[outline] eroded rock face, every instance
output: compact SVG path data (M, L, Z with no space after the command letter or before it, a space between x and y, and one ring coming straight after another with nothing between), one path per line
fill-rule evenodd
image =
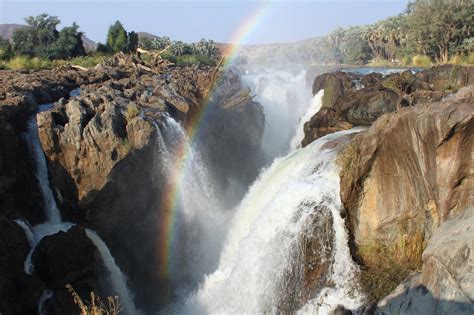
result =
M227 179L233 176L247 183L253 179L261 165L257 157L264 126L263 111L258 103L252 101L248 90L241 86L239 77L232 73L221 74L217 86L211 87L214 69L206 67L192 68L161 67L157 70L143 71L120 63L116 65L101 65L111 78L107 81L81 86L81 94L68 100L64 99L57 102L52 110L39 113L37 117L40 139L47 158L51 183L64 218L74 222L84 222L93 227L108 245L119 266L130 279L129 284L135 294L138 307L145 309L156 310L161 302L156 297L166 279L159 279L156 240L163 219L160 210L163 205L161 198L168 183L163 177L158 139L158 129L164 116L168 115L181 122L185 128L193 128L202 115L206 115L206 124L196 139L197 145L212 175L225 187Z
M474 314L474 240L473 233L474 209L472 207L443 223L430 240L426 249L423 254L423 268L421 274L416 274L402 284L391 294L378 303L376 314Z
M443 101L431 103L419 104L382 117L375 122L369 130L357 136L343 153L343 169L341 175L341 198L349 215L350 228L357 244L370 242L374 240L392 242L401 236L418 234L428 239L441 223L474 203L474 171L472 158L474 133L474 86L469 86Z
M318 138L330 133L351 128L355 126L370 126L379 117L387 113L394 112L404 107L415 106L420 102L428 101L439 101L450 94L455 92L460 88L471 84L474 79L474 71L472 67L465 67L445 65L414 74L409 71L393 74L383 77L379 74L371 74L363 76L351 73L336 72L324 74L316 78L313 85L313 94L324 88L323 108L304 125L305 137L302 143L305 146Z

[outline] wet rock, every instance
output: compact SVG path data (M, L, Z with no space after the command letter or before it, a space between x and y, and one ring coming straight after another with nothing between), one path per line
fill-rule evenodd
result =
M37 277L28 275L24 273L24 264L30 248L27 238L22 228L16 223L7 219L0 217L0 294L2 298L0 300L0 312L3 314L30 314L36 312L38 301L42 293L43 289L42 283Z
M65 288L66 284L70 284L82 298L89 301L90 292L97 291L98 285L98 272L101 262L95 246L86 235L84 228L75 226L66 232L60 232L43 238L39 243L33 253L32 260L35 267L35 272L44 283L47 289L51 290L53 294L52 300L49 304L56 304L59 310L63 313L78 313L78 308L74 303L72 295Z
M376 74L363 75L347 74L339 72L321 75L314 80L313 93L317 92L324 87L323 106L328 106L332 110L321 110L305 123L305 137L302 143L304 147L316 139L329 133L350 128L354 126L368 126L384 114L397 111L401 108L409 106L415 106L426 101L439 101L463 87L473 83L474 77L474 70L469 67L454 66L444 65L420 72L415 75L408 71L392 74L384 77ZM358 89L354 82L362 83L362 88Z

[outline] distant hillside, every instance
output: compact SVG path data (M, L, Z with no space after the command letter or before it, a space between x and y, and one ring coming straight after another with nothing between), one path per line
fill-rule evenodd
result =
M0 37L10 40L12 39L14 31L20 28L26 27L26 25L16 24L0 24ZM88 38L84 35L82 37L83 44L86 51L91 51L96 49L97 45L96 43Z
M153 40L151 39L156 39L160 38L160 37L150 33L146 32L137 32L139 39L145 38L143 39L148 39Z

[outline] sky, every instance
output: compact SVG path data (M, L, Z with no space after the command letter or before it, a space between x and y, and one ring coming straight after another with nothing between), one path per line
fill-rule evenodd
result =
M242 27L243 23L260 7L262 1L238 0L177 0L173 1L127 0L0 0L0 24L7 23L24 24L24 17L44 13L58 16L62 23L59 27L71 25L75 21L87 37L97 42L104 42L108 28L115 20L120 20L128 31L145 31L160 36L167 36L174 40L181 40L187 42L194 42L202 38L208 38L218 42L229 42ZM369 24L384 18L402 13L406 6L408 0L276 0L268 1L261 13L242 44L262 44L291 42L324 35L339 26L344 27L355 25Z

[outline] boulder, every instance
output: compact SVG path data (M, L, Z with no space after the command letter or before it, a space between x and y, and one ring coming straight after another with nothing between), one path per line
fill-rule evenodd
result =
M474 105L473 101L474 85L462 89L456 94L440 102L420 104L415 107L404 108L395 113L383 116L374 123L369 130L358 135L349 146L347 150L342 150L341 199L349 215L350 228L358 244L374 240L395 241L402 235L423 235L427 240L441 223L451 216L460 212L473 203L474 187L472 159L474 132Z
M24 264L30 249L30 245L23 229L16 223L0 216L0 294L2 298L0 300L0 313L5 314L30 314L36 312L38 302L43 290L43 286L40 280L35 276L27 275L24 271Z
M446 65L420 72L415 75L410 71L383 76L375 74L362 75L350 74L339 72L321 75L316 78L313 85L313 95L324 87L323 108L330 106L331 110L321 110L305 123L303 146L307 145L316 139L329 133L350 128L354 126L369 126L384 114L396 111L403 107L412 106L428 101L439 101L463 87L473 83L474 77L473 67L450 66Z
M98 272L102 262L95 246L87 236L83 227L75 226L65 232L59 232L55 234L44 237L38 244L35 249L32 256L32 261L35 267L35 273L44 283L47 289L53 291L53 296L48 303L50 309L54 303L61 314L67 313L72 314L78 312L78 307L74 303L72 295L66 289L66 284L70 284L81 297L85 300L89 300L91 291L98 293Z

